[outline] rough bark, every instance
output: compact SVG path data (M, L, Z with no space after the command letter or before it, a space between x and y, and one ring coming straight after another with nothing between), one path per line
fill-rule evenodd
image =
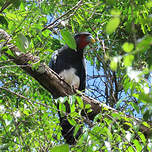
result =
M108 111L102 109L107 109L112 113L119 113L118 111L98 101L83 94L77 92L72 88L52 70L47 66L44 64L40 64L40 65L37 70L32 68L32 64L39 62L39 58L38 57L34 57L31 53L24 53L20 52L18 48L10 43L11 38L4 30L0 29L0 40L5 40L2 45L6 46L7 45L14 55L14 56L4 53L18 65L20 65L23 70L34 78L47 90L52 94L54 98L63 97L69 95L76 94L82 97L84 104L90 104L91 106L92 112L87 114L87 115L84 113L81 115L86 116L87 119L92 120L93 120L95 116L101 112ZM136 118L132 118L132 119L138 125L140 125L140 130L146 135L150 135L152 132L152 124L150 124L151 126L151 128L145 127L146 126L142 125L142 122ZM66 107L68 110L69 106L66 102ZM63 137L68 138L65 140L69 140L70 136L64 137L66 136ZM127 116L124 114L125 117L127 117L131 118L132 117ZM66 123L63 125L66 126Z

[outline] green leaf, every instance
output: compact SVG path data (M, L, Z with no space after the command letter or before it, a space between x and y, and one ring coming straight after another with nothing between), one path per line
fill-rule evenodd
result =
M146 122L142 122L143 125L149 128L150 128L150 124L149 124Z
M133 148L132 148L130 145L126 151L129 152L135 152Z
M151 103L152 105L152 97L148 94L146 94L142 92L139 96L139 100L142 100L142 102L149 103Z
M69 118L68 118L69 123L74 126L78 123L73 119Z
M32 64L32 70L38 70L38 69L40 65L40 59L39 61L33 64L31 61L31 63L29 62L27 63Z
M75 137L80 128L80 125L76 125L73 136Z
M82 110L84 106L84 105L83 101L81 97L77 96L76 98L79 105Z
M116 16L120 16L121 13L120 10L116 9L112 9L111 11L111 15Z
M106 33L109 34L109 35L113 33L119 25L120 21L120 18L116 17L117 18L112 18L108 23L106 26Z
M96 115L94 119L94 122L96 122L102 119L102 114L100 113Z
M131 52L133 50L134 46L132 43L125 42L122 47L125 52Z
M58 145L52 148L51 151L52 152L69 152L69 145L68 144L64 144L62 145Z
M85 109L90 109L91 107L91 105L89 104L85 104Z
M110 63L110 68L114 71L118 70L117 69L117 63L113 58Z
M64 104L60 103L59 106L59 108L61 116L65 116L66 108Z
M146 139L143 133L139 132L138 131L138 135L144 144L145 144L147 140Z
M25 52L25 51L29 46L29 42L27 38L22 34L21 33L17 35L17 40L16 41L17 45L21 51Z
M29 116L30 112L29 110L24 110L23 113L28 116Z
M137 111L138 114L139 112L139 107L136 103L132 102L129 104L131 104L133 108Z
M88 113L92 112L92 109L87 109L86 112Z
M126 66L131 66L134 59L134 56L132 55L129 55L125 56L123 61L125 66L128 67Z
M76 109L75 104L72 104L70 107L71 113L75 111Z
M150 9L152 6L152 1L150 1L146 3L146 6Z
M63 39L65 42L71 49L76 50L76 44L75 40L69 31L64 29L65 30L61 30L61 34Z
M6 52L7 54L13 57L14 57L14 55L11 50L8 49Z
M138 49L136 50L145 51L150 48L150 47L152 43L152 37L148 35L149 36L146 36L138 42L136 48Z
M125 122L124 125L126 125L132 128L134 126L130 123L128 122Z
M106 3L109 5L114 5L115 2L116 4L115 0L106 0Z

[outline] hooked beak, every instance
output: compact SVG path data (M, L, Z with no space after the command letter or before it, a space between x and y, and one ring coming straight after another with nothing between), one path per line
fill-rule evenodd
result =
M91 41L93 43L95 43L96 42L94 38L92 36Z

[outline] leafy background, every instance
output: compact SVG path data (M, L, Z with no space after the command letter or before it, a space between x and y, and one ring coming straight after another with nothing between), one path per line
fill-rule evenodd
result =
M0 27L9 33L13 38L12 42L24 53L29 52L36 56L39 56L40 60L48 64L52 54L55 50L61 47L65 42L62 38L71 33L72 34L84 31L90 32L96 40L96 43L86 48L85 55L87 62L87 69L88 73L86 94L120 111L120 114L112 113L105 109L106 113L97 115L95 119L84 126L83 134L76 145L70 146L66 144L61 134L61 129L54 100L49 92L43 89L38 82L21 70L20 66L14 64L11 60L7 58L3 52L2 43L1 41L0 50L1 54L0 59L0 147L1 151L67 151L112 151L126 151L130 152L139 151L152 151L152 136L143 134L137 125L131 119L123 117L122 113L141 119L146 126L149 127L148 123L152 122L152 94L151 90L152 50L151 46L152 42L151 32L152 22L152 2L149 0L105 0L101 1L97 0L83 0L79 1L71 0L36 0L0 0L1 11L0 18ZM80 99L79 101L80 111L75 113L76 107L74 103L76 97L68 98L71 105L71 111L70 123L76 126L74 135L86 120L78 114L84 107ZM126 131L119 120L123 119L130 128ZM48 29L44 28L51 23ZM79 119L78 125L75 119ZM6 52L11 54L10 49ZM33 68L39 66L34 64ZM64 112L63 106L60 110ZM85 108L89 109L89 106Z

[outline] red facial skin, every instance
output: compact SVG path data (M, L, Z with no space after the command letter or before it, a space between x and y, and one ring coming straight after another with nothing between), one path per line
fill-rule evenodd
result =
M81 35L79 38L78 45L79 50L80 49L84 49L89 43L86 38L87 38L87 35Z

